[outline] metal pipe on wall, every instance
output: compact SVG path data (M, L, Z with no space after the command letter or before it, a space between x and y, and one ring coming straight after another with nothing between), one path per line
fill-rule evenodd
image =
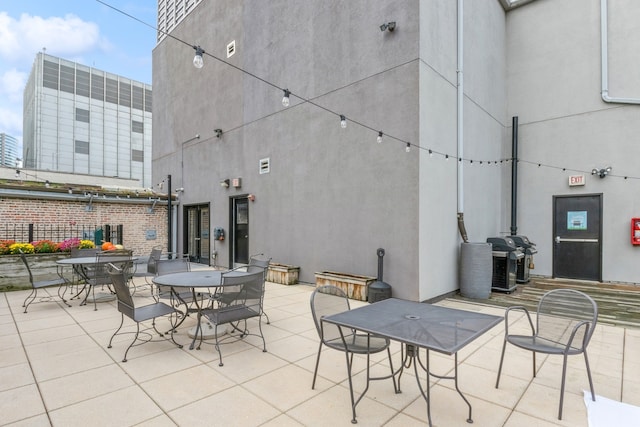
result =
M172 178L170 173L167 178L167 188L168 186L167 192L168 196L167 209L167 250L169 259L171 259L173 250L172 233L172 211L171 190L172 192L171 183Z
M517 235L517 175L518 153L518 116L514 116L512 119L512 162L511 193L511 228L510 226L511 235Z
M457 153L458 159L464 158L464 128L463 124L464 86L463 66L464 58L464 41L463 37L464 31L464 0L458 0L457 5ZM468 241L466 230L464 223L464 176L463 171L464 165L464 161L457 161L457 212L458 228L464 242Z

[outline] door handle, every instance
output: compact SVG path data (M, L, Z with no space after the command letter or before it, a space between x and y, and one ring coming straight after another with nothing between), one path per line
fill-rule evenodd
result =
M561 238L560 236L556 236L555 241L557 243L564 242L568 242L589 243L597 243L600 241L597 239L587 238L583 239L577 238Z

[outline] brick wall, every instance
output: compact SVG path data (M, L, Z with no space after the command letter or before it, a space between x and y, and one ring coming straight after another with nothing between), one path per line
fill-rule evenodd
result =
M137 256L148 255L154 246L161 246L165 251L167 246L167 209L166 202L156 204L152 213L149 213L149 203L120 203L108 201L92 202L92 211L85 211L88 201L43 200L0 197L0 217L3 223L10 224L22 224L83 225L91 227L109 225L114 226L123 225L123 245L128 249L132 249ZM156 236L155 240L147 240L147 230L154 230Z

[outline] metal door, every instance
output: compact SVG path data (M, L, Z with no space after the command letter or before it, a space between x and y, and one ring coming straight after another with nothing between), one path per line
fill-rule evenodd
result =
M232 240L231 254L232 264L234 267L248 264L249 256L249 212L248 199L245 197L232 199L231 219L232 229Z
M603 278L601 273L602 205L602 194L594 195L566 196L554 196L553 200L554 212L553 230L554 234L553 253L553 277L599 281Z
M188 257L191 262L201 263L209 265L210 261L210 225L209 214L210 210L208 205L198 205L194 206L189 206L185 207L185 216L187 219L185 222L185 242L184 246L187 250Z

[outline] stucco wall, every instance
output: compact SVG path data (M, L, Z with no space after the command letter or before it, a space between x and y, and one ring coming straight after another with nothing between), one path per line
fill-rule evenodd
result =
M640 155L637 142L640 131L640 105L606 104L601 97L600 0L569 0L565 1L536 1L507 14L508 114L519 116L519 150L520 166L518 213L519 233L527 235L538 244L534 274L551 276L553 266L553 237L552 195L603 194L603 281L638 282L638 248L631 246L629 239L630 217L640 216L640 200L637 196L640 186L637 159ZM610 96L640 99L640 81L637 77L640 71L639 41L640 3L632 0L609 0L608 40L609 82ZM568 175L585 174L586 186L568 187ZM604 179L591 176L590 170L612 166L611 175Z

